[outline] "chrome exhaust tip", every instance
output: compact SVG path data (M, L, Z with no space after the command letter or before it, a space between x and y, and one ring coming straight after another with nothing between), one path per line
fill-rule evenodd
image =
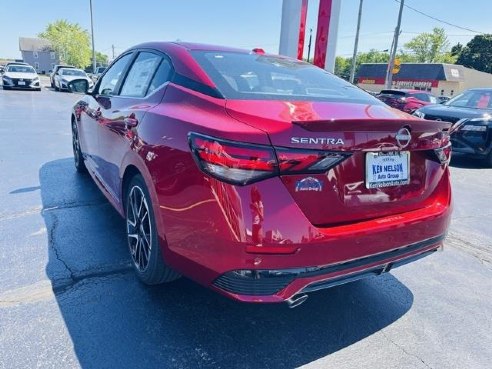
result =
M308 296L307 294L303 294L303 295L294 296L287 300L286 301L287 304L290 309L297 307L303 303L307 300Z

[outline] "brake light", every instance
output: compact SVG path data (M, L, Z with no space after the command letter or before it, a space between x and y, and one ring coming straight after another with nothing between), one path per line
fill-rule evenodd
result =
M347 158L350 154L334 152L311 150L295 150L283 148L276 148L276 150L280 171L283 174L306 173L321 173L325 172Z
M450 142L448 142L445 146L434 150L435 153L441 164L447 164L450 162L452 150L452 146Z
M322 173L346 159L351 154L330 152L315 150L302 150L282 148L275 148L271 146L251 144L219 139L195 133L189 133L189 144L195 160L200 169L211 176L225 182L238 185L247 185L268 178L284 174L307 173Z
M255 48L251 51L256 54L263 55L265 54L265 51L261 48Z
M196 162L201 170L222 181L234 184L244 185L277 175L278 171L278 166L273 148L268 146L248 144L217 139L212 137L193 133L189 133L189 138L190 146Z

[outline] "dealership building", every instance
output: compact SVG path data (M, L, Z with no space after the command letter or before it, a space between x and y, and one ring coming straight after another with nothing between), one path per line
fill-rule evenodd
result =
M481 72L459 65L450 64L410 63L402 63L399 72L393 75L393 81L392 88L407 89L413 89L427 91L437 96L454 96L466 89L480 87L492 87L492 74ZM385 77L387 69L387 63L368 63L360 65L357 75L357 85L365 90L378 92L385 88Z

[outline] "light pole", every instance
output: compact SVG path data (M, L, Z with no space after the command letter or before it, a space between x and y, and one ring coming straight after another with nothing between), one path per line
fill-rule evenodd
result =
M360 28L362 12L363 0L360 0L359 10L358 15L358 19L356 32L352 62L351 68L350 79L350 83L354 83L355 72L356 66L357 53L359 37Z
M310 33L309 38L308 49L307 62L310 62L310 56L312 40L312 28L310 28Z
M94 37L93 20L92 1L93 0L90 0L90 9L91 27L92 45L92 55L93 69L93 73L97 72L96 71L96 59L95 50Z
M400 30L402 15L404 4L404 0L400 0L400 6L397 24L395 31L392 48L388 65L386 77L386 82L385 84L387 89L392 88L392 82L394 63L396 55L398 44L398 39L400 34Z

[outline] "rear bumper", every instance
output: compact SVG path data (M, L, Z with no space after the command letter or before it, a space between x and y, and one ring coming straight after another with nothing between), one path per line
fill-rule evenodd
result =
M314 227L293 201L291 196L277 178L255 184L261 192L269 194L263 197L265 216L262 245L255 244L253 221L250 208L250 188L227 185L212 179L206 181L213 189L212 196L198 178L194 185L183 186L186 190L180 190L179 195L159 195L160 207L156 211L160 216L161 242L165 261L178 271L197 282L233 299L246 302L282 302L298 294L328 287L382 272L429 254L441 247L449 224L452 210L449 174L446 170L427 205L418 209L353 223L326 227ZM188 203L185 207L169 204L181 198Z
M441 245L446 235L442 235L378 254L335 264L319 267L298 268L278 270L255 270L245 275L244 271L235 271L224 274L214 281L214 287L229 294L236 299L245 302L279 302L291 298L296 295L303 294L340 285L371 276L382 274L392 269L412 262L434 253Z

